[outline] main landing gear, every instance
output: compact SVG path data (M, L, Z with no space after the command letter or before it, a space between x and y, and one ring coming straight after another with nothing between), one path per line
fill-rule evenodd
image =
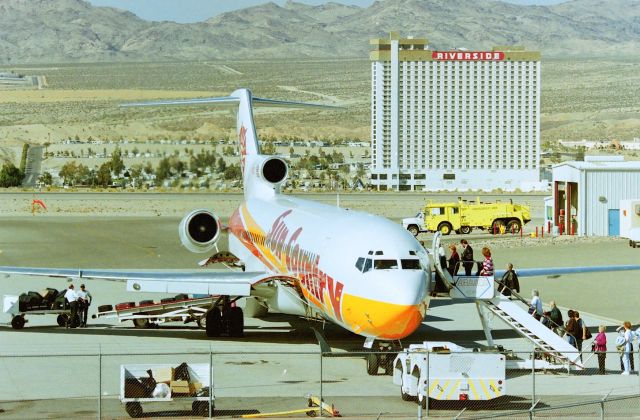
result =
M243 337L244 333L244 317L242 308L232 305L236 302L231 300L228 296L222 296L206 314L205 329L208 337L218 337L222 335L226 335L230 337Z
M379 342L377 348L369 351L365 356L367 372L370 375L378 375L380 369L383 369L385 375L393 375L393 362L401 346L399 341L395 342Z

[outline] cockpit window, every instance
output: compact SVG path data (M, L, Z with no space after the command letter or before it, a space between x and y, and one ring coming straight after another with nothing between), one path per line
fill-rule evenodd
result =
M378 270L393 269L398 269L398 260L378 259L374 261L374 269Z
M412 270L421 269L420 260L418 259L401 259L401 263L402 269L407 269Z
M366 272L371 270L372 266L372 261L370 258L366 258L360 257L356 262L355 267L360 271L363 273L367 273Z

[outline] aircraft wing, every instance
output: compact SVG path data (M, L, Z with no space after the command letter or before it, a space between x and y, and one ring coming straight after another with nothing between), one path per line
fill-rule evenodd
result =
M534 268L523 268L515 270L519 278L520 277L547 276L559 276L565 274L578 274L603 272L628 271L640 270L640 265L610 265L608 266L592 266L570 267L556 267ZM495 278L498 279L504 275L505 270L495 270Z
M281 278L266 272L235 272L227 270L193 270L189 271L169 270L160 271L146 270L126 270L74 269L17 267L0 266L0 274L11 275L23 275L73 279L79 281L86 279L93 279L126 282L128 291L145 292L202 294L238 296L250 296L253 286L264 282Z

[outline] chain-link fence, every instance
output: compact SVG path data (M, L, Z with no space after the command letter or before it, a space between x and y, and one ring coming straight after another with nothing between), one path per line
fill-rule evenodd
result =
M148 345L125 348L110 347L92 348L12 349L0 352L0 365L5 374L0 380L0 418L7 419L72 418L185 417L207 417L211 405L214 418L271 416L270 418L319 416L330 417L339 414L343 417L365 419L409 419L435 417L469 419L492 418L616 418L640 416L640 375L621 375L620 352L608 352L600 357L605 371L600 370L598 355L585 350L582 356L535 351L504 354L493 351L452 351L442 348L437 351L389 352L270 352L218 351L213 343L179 348L175 351ZM637 352L634 356L634 368L640 366Z

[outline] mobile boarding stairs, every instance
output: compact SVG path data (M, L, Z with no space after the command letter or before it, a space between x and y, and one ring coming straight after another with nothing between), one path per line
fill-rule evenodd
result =
M528 311L528 303L516 293L512 291L514 300L495 291L495 281L494 276L467 276L457 275L452 277L448 271L443 269L440 263L437 251L439 250L441 237L440 233L436 233L433 239L432 250L436 251L433 258L435 269L449 289L450 299L470 301L474 299L486 338L488 346L494 347L494 341L491 333L493 320L497 317L522 337L532 343L545 357L541 360L507 360L507 369L530 369L534 366L538 369L564 369L583 370L584 366L580 359L580 352L564 339L531 315Z

